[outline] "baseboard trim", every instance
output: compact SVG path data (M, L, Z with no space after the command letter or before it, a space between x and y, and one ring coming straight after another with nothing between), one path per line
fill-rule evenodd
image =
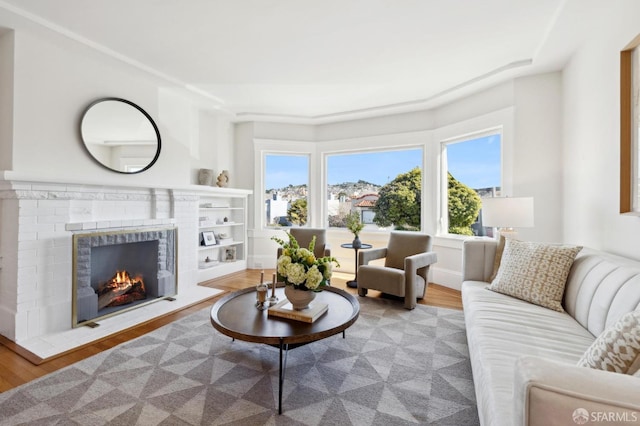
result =
M441 285L447 287L460 291L462 282L462 274L458 271L434 267L431 267L432 276L432 281Z

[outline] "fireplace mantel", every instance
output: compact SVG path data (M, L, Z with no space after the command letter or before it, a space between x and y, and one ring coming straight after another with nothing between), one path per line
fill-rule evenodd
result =
M133 190L137 189L146 191L161 190L198 194L207 194L224 196L231 195L249 195L253 193L253 190L235 188L211 186L199 185L173 185L171 186L159 184L141 179L135 179L136 175L127 175L126 180L118 183L105 184L104 181L85 179L77 179L77 180L66 178L63 180L53 177L42 175L38 175L5 170L0 172L0 192L6 189L11 189L20 190L20 185L30 185L39 184L45 187L49 185L69 187L92 188L100 190L95 196L100 197L100 192L108 192L114 189L121 190L128 189Z

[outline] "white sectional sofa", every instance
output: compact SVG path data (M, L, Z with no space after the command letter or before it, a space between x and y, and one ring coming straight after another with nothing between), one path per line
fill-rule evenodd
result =
M493 271L497 244L495 240L478 239L466 241L463 250L463 275L462 294L468 341L479 414L482 425L542 425L605 424L640 424L640 377L576 366L578 361L600 333L624 314L640 308L640 262L583 248L571 266L563 301L564 312L556 311L486 289Z

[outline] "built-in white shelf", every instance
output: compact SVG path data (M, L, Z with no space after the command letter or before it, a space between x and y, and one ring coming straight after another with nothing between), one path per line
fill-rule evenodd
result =
M203 230L217 228L221 228L235 226L243 226L246 224L242 223L232 222L226 222L228 223L218 224L214 224L202 226L199 226L199 229Z
M235 246L244 244L244 242L242 241L233 241L231 242L226 242L208 246L199 246L198 250L200 251L204 251L221 248L222 247Z
M228 274L246 269L247 264L246 241L247 200L248 194L245 190L237 193L209 194L202 194L198 201L198 216L199 220L198 233L198 246L196 250L198 262L198 282L202 282ZM208 246L200 245L202 240L202 233L208 231L214 233L218 244ZM204 262L208 257L212 262ZM221 233L225 238L220 239ZM228 256L234 260L229 261Z

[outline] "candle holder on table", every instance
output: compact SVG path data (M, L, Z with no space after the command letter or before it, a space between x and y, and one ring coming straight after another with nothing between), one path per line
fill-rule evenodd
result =
M268 308L267 298L268 290L268 286L264 283L263 278L263 273L261 273L260 283L256 287L256 301L255 305L258 310L264 310Z
M276 285L276 274L273 274L272 278L271 295L267 300L268 300L269 306L272 306L276 304L279 300L275 293Z

